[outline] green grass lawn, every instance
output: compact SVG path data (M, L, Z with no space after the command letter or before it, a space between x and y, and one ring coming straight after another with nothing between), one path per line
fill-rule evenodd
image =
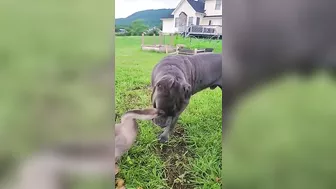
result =
M178 188L221 188L215 179L222 174L223 188L234 189L294 189L335 188L336 184L333 177L336 173L335 153L336 109L336 86L334 81L322 72L308 79L289 75L259 89L240 101L234 118L231 133L226 139L222 152L220 143L221 135L221 120L220 91L203 91L192 98L191 103L181 117L174 136L168 145L158 144L156 138L160 130L149 122L141 122L141 131L136 145L121 161L121 172L118 176L125 179L129 188L135 188L140 186L144 188L165 188L169 187ZM149 86L151 69L165 54L160 54L140 51L140 37L116 38L116 92L117 112L119 116L128 109L150 106L150 91ZM183 43L190 47L194 46L188 39L178 38L176 43ZM198 47L207 47L207 43L217 42L199 41ZM154 43L154 39L146 36L147 43Z
M222 51L222 40L210 39L193 37L185 38L181 36L175 36L174 39L175 37L174 43L177 44L185 44L187 48L193 48L191 49L198 48L196 49L209 48L214 48L214 52L219 53L223 52Z
M168 144L161 144L157 141L157 137L161 129L150 122L140 122L140 132L135 145L122 159L120 163L121 172L116 176L125 180L128 189L140 187L145 188L205 188L214 189L222 187L216 180L221 174L221 97L221 89L215 90L206 90L195 95L192 99L190 104L179 120L174 135L170 140ZM116 111L118 118L118 122L121 115L128 110L136 108L140 108L151 107L150 97L151 91L150 86L151 72L153 67L166 55L152 52L141 51L140 47L141 43L141 37L116 37L116 49L115 53L116 57L116 80L115 84L116 96ZM152 43L157 39L152 37L146 37L145 44Z

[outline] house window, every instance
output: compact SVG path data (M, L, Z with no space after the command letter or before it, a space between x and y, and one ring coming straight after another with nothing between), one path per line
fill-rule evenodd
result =
M221 8L221 6L222 0L216 0L215 9L216 10L220 10Z
M213 24L212 23L211 19L210 21L209 19L209 25Z
M189 26L193 25L193 17L189 17L188 23L188 27Z
M199 25L200 23L200 17L198 17L197 16L196 25Z
M175 27L179 26L178 25L179 18L177 16L175 19Z

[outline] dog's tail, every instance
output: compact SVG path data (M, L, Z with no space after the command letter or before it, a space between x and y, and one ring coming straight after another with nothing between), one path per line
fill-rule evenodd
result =
M139 119L140 120L150 120L156 118L156 117L164 114L165 113L161 110L154 108L150 108L146 109L136 109L128 111L121 117L121 122L123 122L127 120Z

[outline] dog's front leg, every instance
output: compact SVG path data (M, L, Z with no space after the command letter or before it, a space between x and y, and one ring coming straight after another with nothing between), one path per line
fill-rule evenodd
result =
M181 110L177 113L175 117L173 117L171 123L165 128L163 133L159 136L159 141L163 143L166 142L168 142L169 136L173 131L176 124L180 116L184 111L188 105L189 103L189 99L188 99L186 100L182 103L182 105Z
M168 142L170 133L172 133L179 117L180 116L175 116L177 117L173 117L171 123L170 122L169 126L165 127L163 133L162 132L159 136L159 141L162 143Z

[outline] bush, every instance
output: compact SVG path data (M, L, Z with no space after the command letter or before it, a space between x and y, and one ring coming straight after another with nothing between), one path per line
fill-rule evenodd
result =
M140 19L138 20L133 21L129 29L129 31L130 35L134 36L138 36L143 35L141 34L148 30L148 26L144 24L144 21Z
M151 36L155 34L155 35L159 35L161 31L159 30L161 29L155 28L154 28L150 30L145 32L145 35Z

